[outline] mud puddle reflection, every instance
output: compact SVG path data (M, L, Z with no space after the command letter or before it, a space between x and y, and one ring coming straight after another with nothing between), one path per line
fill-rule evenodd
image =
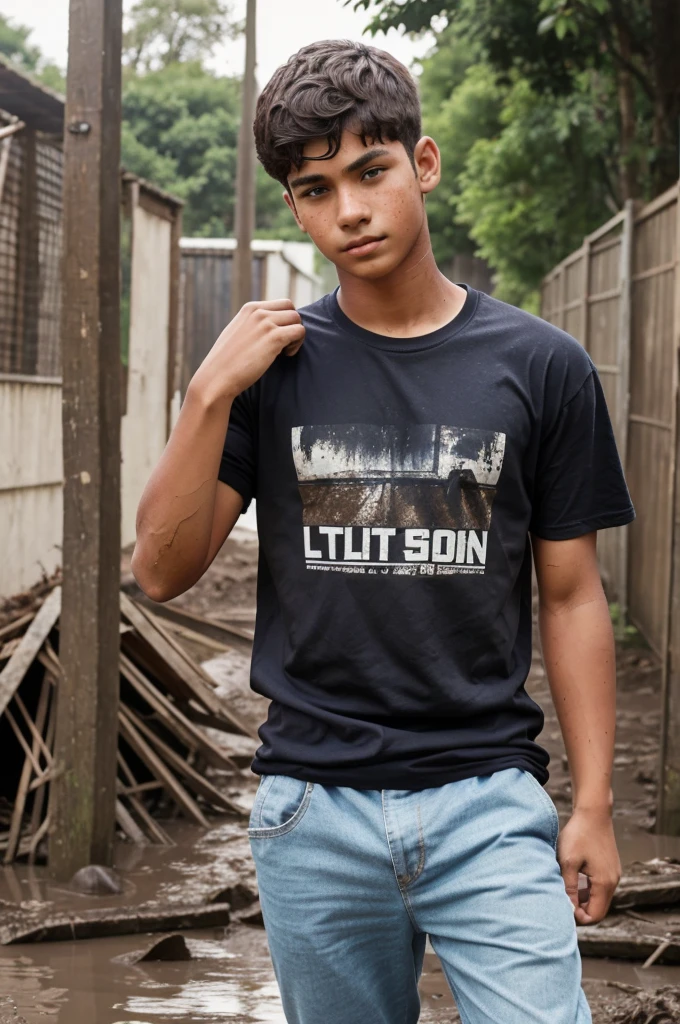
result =
M263 930L242 926L225 935L223 930L189 932L185 934L193 959L189 962L128 964L125 957L149 943L145 936L127 937L7 948L0 951L0 991L12 1001L0 1007L0 1024L114 1024L119 1021L158 1024L185 1022L224 1022L285 1024Z

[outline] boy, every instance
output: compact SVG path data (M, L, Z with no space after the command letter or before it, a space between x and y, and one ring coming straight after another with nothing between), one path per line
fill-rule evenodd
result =
M288 299L247 303L224 331L192 380L176 426L140 503L133 571L146 594L162 602L186 590L204 573L250 499L256 496L260 553L252 686L272 700L252 768L261 778L248 826L268 940L288 1022L298 1024L414 1024L419 1014L418 984L427 934L442 963L465 1024L586 1024L592 1020L583 991L575 925L603 918L621 873L611 819L615 692L612 630L596 564L596 530L630 522L634 517L597 374L587 354L572 337L536 317L447 279L436 269L423 199L440 181L440 150L421 129L417 88L407 69L383 50L346 40L326 40L303 48L278 69L259 97L254 127L259 159L277 181L299 226L337 267L339 287L297 312ZM560 834L556 808L546 792L548 754L536 742L544 715L524 689L531 658L531 554L539 583L542 650L569 758L574 812ZM578 907L578 871L591 878L590 899Z

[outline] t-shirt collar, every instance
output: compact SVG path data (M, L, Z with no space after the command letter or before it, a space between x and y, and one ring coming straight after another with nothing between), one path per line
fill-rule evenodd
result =
M421 351L434 347L458 334L469 322L476 311L479 295L477 290L465 283L458 284L468 292L462 308L452 320L431 332L422 335L403 338L376 333L357 324L346 315L339 305L337 295L340 288L339 283L327 297L327 305L329 314L342 330L361 343L395 353Z

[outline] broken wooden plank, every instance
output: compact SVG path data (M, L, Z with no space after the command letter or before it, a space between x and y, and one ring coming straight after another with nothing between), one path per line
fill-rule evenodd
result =
M163 845L170 846L175 845L173 841L148 811L141 800L134 794L127 797L132 808L146 827L150 837ZM136 779L119 749L117 755L118 764L126 781L133 787L137 785ZM162 787L161 782L156 783Z
M221 732L230 739L225 749L232 761L240 768L250 766L252 762L259 743L250 737L235 733L230 729L225 729L222 721L215 716L201 712L188 703L183 703L178 707L186 717L195 724L208 728L212 728Z
M31 621L35 618L36 610L32 610L29 612L20 614L9 622L0 627L0 639L4 639L11 636L17 632L21 632L24 627L29 625Z
M252 654L254 631L235 622L219 619L209 618L168 603L159 604L151 602L148 598L140 598L137 604L143 606L144 611L148 611L155 619L161 618L175 623L223 642L234 649L248 656Z
M29 858L29 864L33 864L35 860L37 848L44 835L48 833L51 819L48 813L42 823L31 837L27 851ZM21 855L21 843L18 851Z
M0 715L4 712L58 618L61 607L61 587L56 587L49 595L31 623L17 648L0 674Z
M123 736L136 753L145 763L154 777L163 782L166 789L180 807L195 821L202 826L208 828L209 823L194 800L150 746L144 740L125 713L125 709L121 707L119 711L120 730Z
M150 683L129 659L122 653L120 659L121 672L155 712L166 727L172 732L190 749L194 751L199 750L212 766L234 771L235 766L223 749L213 742L208 736L185 717L176 705L171 702L157 687Z
M225 653L234 649L228 645L224 641L216 640L212 637L208 635L200 633L195 630L168 619L166 624L173 634L190 641L221 653Z
M27 743L14 717L9 708L5 709L5 717L10 725L27 759L30 761L32 768L36 775L42 775L42 770L37 759L32 750Z
M48 749L52 752L56 725L56 692L53 692L54 679L47 668L44 677L44 681L48 686L48 691L51 696L45 741ZM42 816L44 803L46 798L46 786L42 785L35 795L31 815L31 831L34 837L42 826L39 825ZM28 862L31 866L35 861L37 842L30 844ZM43 781L48 781L55 770L54 766L43 775ZM49 811L44 821L49 822Z
M159 754L171 768L184 777L189 788L215 806L228 810L243 816L244 811L221 793L183 758L167 744L130 709L126 707L125 712L133 721L135 725L156 749Z
M32 720L18 692L14 696L14 700L19 709L24 720L34 741L34 753L43 757L49 767L52 763L52 756L50 751L47 747L42 735L42 730L44 727L44 719L40 725ZM41 695L45 692L45 680L44 680Z
M630 929L615 925L603 927L599 925L577 926L578 947L582 956L607 957L628 960L646 960L658 950L660 944L670 938L670 943L660 956L663 963L680 963L680 935L670 936L649 932L634 932Z
M117 823L126 836L138 845L148 845L147 837L135 821L129 811L125 808L120 799L116 799L115 810Z
M22 714L30 721L34 729L31 757L26 754L15 799L7 847L3 863L8 864L14 860L21 837L21 826L34 764L39 762L39 740L42 744L42 731L45 726L50 690L50 685L47 680L43 678L36 714L35 726L21 701ZM15 699L19 698L17 692Z
M636 907L668 907L680 904L680 877L656 877L642 878L626 878L621 880L612 898L611 910L619 910Z
M187 904L177 903L149 908L141 907L104 908L84 911L79 914L56 914L39 920L24 913L15 921L0 926L0 945L45 941L66 941L118 935L126 935L160 931L221 927L229 924L230 912L228 904Z
M137 605L123 593L121 593L121 610L123 615L135 628L138 633L166 663L183 683L186 690L208 711L232 723L236 731L257 738L255 730L227 707L225 703L214 691L212 682L199 666L195 664L181 647L153 617L151 613Z

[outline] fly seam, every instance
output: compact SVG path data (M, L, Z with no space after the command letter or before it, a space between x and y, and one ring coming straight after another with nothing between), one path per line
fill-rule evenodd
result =
M412 909L409 898L402 885L395 861L390 840L390 832L387 817L387 812L385 803L384 790L381 790L381 796L382 810L388 849L399 891L402 897L408 916L417 932L422 932L417 924Z
M425 860L425 846L420 804L418 804L416 810L418 825L419 862L413 875L406 883L410 885L416 881L420 876L424 868Z

